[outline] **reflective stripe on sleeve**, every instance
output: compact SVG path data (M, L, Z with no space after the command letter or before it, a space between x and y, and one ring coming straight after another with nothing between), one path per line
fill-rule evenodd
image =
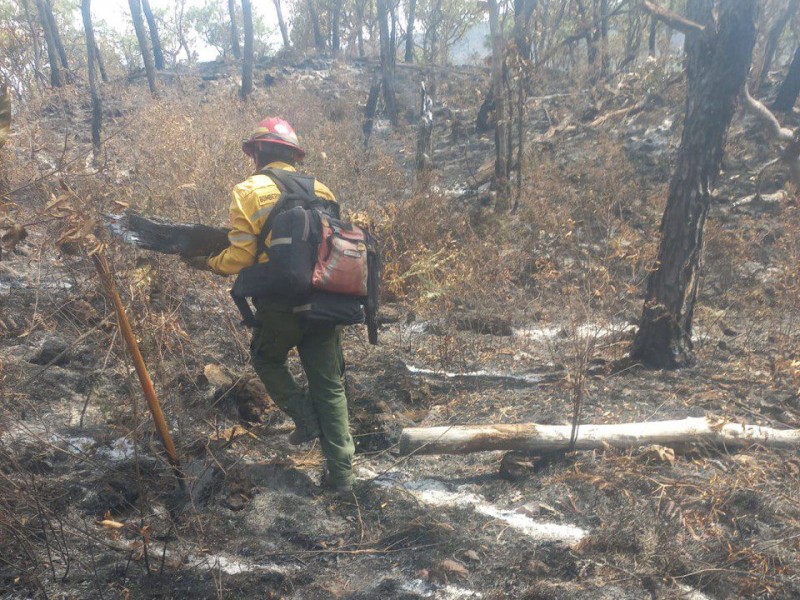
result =
M234 231L236 232L230 232L228 237L231 242L241 242L245 243L253 241L256 241L257 237L256 235L245 232Z
M288 245L292 243L292 238L290 237L282 237L280 238L272 239L270 243L270 246L284 245Z

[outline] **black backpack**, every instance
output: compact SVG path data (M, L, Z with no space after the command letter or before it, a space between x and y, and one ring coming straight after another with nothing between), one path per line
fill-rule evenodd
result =
M243 324L254 328L258 325L247 298L268 299L293 307L294 312L309 322L342 325L367 324L370 343L377 344L377 315L379 295L380 261L375 240L369 235L367 245L368 283L366 296L360 297L331 293L312 289L311 281L322 232L322 221L340 223L344 228L350 225L339 221L339 204L316 197L313 178L282 170L266 170L262 172L273 180L281 192L281 197L272 209L258 237L255 264L242 270L235 281L231 294L243 318ZM258 262L262 252L267 252L270 261L264 263ZM270 247L264 245L271 231Z

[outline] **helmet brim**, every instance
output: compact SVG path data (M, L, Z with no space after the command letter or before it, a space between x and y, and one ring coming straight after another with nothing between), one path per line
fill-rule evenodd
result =
M293 149L298 154L298 160L302 160L306 154L304 150L297 145L281 139L260 137L262 138L254 138L247 139L242 142L242 149L245 154L251 158L255 158L257 145L260 143L265 144L274 144L279 145Z

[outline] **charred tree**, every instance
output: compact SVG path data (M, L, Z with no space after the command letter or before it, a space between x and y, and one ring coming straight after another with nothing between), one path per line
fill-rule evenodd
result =
M727 132L735 110L737 97L745 82L751 63L756 34L755 19L757 0L729 0L721 4L715 19L715 0L688 0L687 11L691 23L685 27L686 38L687 94L684 128L660 230L661 237L655 267L648 278L644 310L632 349L632 358L655 368L678 368L692 363L692 325L703 252L705 222L709 208L712 188L720 169Z
M137 38L144 65L150 91L154 96L157 93L155 79L155 67L143 21L140 0L129 0L129 5L134 28Z
M505 195L508 190L508 141L508 129L505 117L505 94L503 76L504 52L504 44L502 27L500 22L499 5L498 0L488 0L490 30L492 53L492 86L494 101L495 139L495 165L493 187L498 193Z
M331 29L331 48L334 56L338 55L340 48L340 25L342 5L342 0L332 0Z
M291 47L287 26L282 14L281 1L279 0L274 0L274 4L276 11L279 26L282 38L284 48L287 52Z
M795 51L794 55L785 78L771 107L774 111L791 112L794 106L800 93L800 45Z
M766 41L761 65L753 88L755 93L759 92L767 78L777 49L780 38L788 22L792 20L800 5L800 1L796 0L789 0L785 9L776 18L769 30Z
M417 0L409 0L409 11L406 32L405 48L404 61L407 63L413 63L414 39L414 24L416 16L416 8Z
M380 36L380 52L382 75L383 94L385 107L388 117L393 126L398 125L398 111L395 86L396 51L396 43L393 26L390 30L389 24L390 8L388 4L391 0L377 0L377 12Z
M52 34L56 50L65 73L65 77L68 82L70 81L69 66L67 56L53 11L51 0L43 0L43 6L47 22Z
M365 118L362 130L364 137L364 144L365 150L368 146L373 127L375 114L376 114L378 102L382 85L381 80L377 80L371 86L368 97L365 110Z
M34 18L32 14L28 0L22 0L22 5L25 13L28 26L30 32L33 49L34 71L36 75L36 79L37 85L42 80L46 81L46 78L44 78L41 70L41 46L39 38L38 29Z
M63 86L63 81L59 64L58 51L57 53L56 44L51 27L46 15L46 9L44 0L37 0L37 8L44 35L50 69L50 82L53 87L59 87Z
M165 63L157 28L156 22L148 0L141 0L144 13L148 26L153 52L155 68L160 71L165 69Z
M420 89L420 98L421 102L418 129L416 156L416 168L418 181L427 184L432 166L432 143L433 121L433 99L428 93L424 81Z
M312 27L314 38L315 47L318 52L324 52L325 48L325 39L322 34L317 9L314 0L307 0L307 5L309 13L309 17Z
M648 57L655 57L657 48L657 29L658 21L655 16L651 17L649 32L648 45Z
M253 74L254 52L253 29L252 9L250 0L242 0L242 8L244 39L242 69L242 81L240 93L240 97L244 100L252 93L253 87Z
M91 0L82 0L81 9L86 41L88 81L91 99L92 109L92 141L95 160L99 156L101 145L102 111L102 101L97 88L95 63L96 61L96 46L91 15Z
M236 18L235 0L228 0L228 7L230 22L230 40L232 52L235 59L237 60L241 59L241 50L239 40L238 28Z
M100 73L101 79L103 83L108 83L109 81L108 75L106 70L104 61L98 45L95 38L94 45L94 52L97 65Z

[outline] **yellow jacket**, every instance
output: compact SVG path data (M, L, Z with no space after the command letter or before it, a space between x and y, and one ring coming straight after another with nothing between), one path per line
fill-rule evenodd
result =
M276 184L265 174L257 173L234 187L230 207L230 217L232 229L229 235L230 246L221 253L209 259L208 266L216 273L223 275L236 274L242 269L255 263L257 237L271 210L280 197L280 191ZM315 193L319 197L336 203L334 195L324 184L315 181ZM274 162L265 167L296 172L294 166L281 162ZM259 262L267 262L267 255L262 253ZM271 238L267 237L267 246Z

